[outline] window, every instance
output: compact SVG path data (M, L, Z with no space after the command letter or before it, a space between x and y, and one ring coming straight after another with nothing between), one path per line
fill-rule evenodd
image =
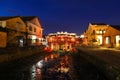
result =
M118 35L117 34L115 40L116 38L116 44L119 44L120 36Z
M96 31L97 35L99 32L100 31Z
M99 44L102 44L103 42L101 34L100 36L99 34L98 39Z
M29 26L29 30L32 31L32 26Z
M103 34L104 33L107 31L103 30Z
M100 30L100 34L102 34L102 30Z
M95 34L95 30L93 30L93 34Z
M106 44L110 44L110 37L106 37Z
M36 28L34 28L34 32L36 32Z

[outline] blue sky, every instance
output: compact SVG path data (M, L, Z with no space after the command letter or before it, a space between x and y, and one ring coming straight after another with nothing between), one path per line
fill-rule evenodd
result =
M44 34L47 34L52 32L63 31L74 32L78 34L79 35L83 33L91 22L94 23L105 23L109 24L120 25L120 1L118 0L1 0L0 3L0 16L38 16L40 19L40 21L44 29Z

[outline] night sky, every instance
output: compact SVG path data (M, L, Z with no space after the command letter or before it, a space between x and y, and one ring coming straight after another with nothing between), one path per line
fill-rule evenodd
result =
M109 24L120 25L120 0L0 0L0 16L38 16L40 20L41 24L44 29L43 33L47 35L49 33L53 33L59 31L64 31L77 33L79 35L83 33L86 29L88 27L89 23L105 23Z

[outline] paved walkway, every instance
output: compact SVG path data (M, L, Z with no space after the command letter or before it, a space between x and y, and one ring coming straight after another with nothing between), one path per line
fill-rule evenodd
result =
M96 65L96 66L99 70L99 72L100 70L102 74L107 75L105 76L109 79L107 80L120 80L120 50L109 48L83 48L82 47L78 48L80 51L79 51L81 55L81 51L84 53L85 54L82 54L84 58L85 58L89 61L95 65Z
M94 56L99 59L104 61L105 62L111 65L113 65L117 67L120 67L120 50L119 50L112 48L78 48L81 50L89 54L90 55Z

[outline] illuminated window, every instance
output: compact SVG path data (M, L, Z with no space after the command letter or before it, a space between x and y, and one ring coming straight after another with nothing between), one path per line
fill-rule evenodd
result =
M103 33L107 32L105 31L104 29Z
M36 32L36 28L34 28L34 32Z
M102 34L102 31L100 31L100 34Z
M106 44L110 44L110 37L106 37Z
M102 42L102 36L100 34L98 37L98 43L101 44L102 44L103 40Z
M32 38L32 43L36 43L36 36L33 35Z
M120 35L116 35L116 46L117 48L120 44Z
M32 42L33 44L36 43L36 39L32 39Z
M30 25L29 30L32 31L32 26L31 27Z
M99 33L99 31L96 31L96 33Z

